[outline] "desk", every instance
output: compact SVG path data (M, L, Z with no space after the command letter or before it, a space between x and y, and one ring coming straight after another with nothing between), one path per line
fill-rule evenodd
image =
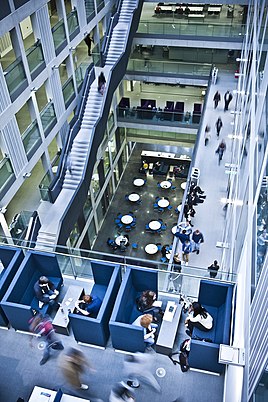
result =
M120 245L120 243L123 242L125 246L126 244L127 246L128 240L125 236L121 235L115 238L115 242L119 247Z
M134 186L139 187L143 186L145 183L144 179L138 178L133 181Z
M129 200L129 201L133 202L137 202L140 198L139 194L135 193L131 193L128 198Z
M145 247L145 252L148 254L152 255L157 253L158 252L158 248L156 244L147 244Z
M73 312L75 308L75 303L80 297L83 291L83 287L74 285L70 285L61 304L62 306L63 307L59 308L54 318L52 323L54 327L56 332L66 335L69 335L68 327L69 323L69 318L68 316L69 312Z
M128 225L132 223L134 219L133 216L129 215L123 215L121 219L121 222L126 225Z
M168 200L163 198L164 199L160 199L157 203L160 208L167 208L169 205L170 204Z
M172 183L170 181L166 180L164 182L163 180L160 184L160 187L163 189L169 189L171 187Z
M155 220L151 221L150 220L149 225L148 223L150 229L155 231L160 229L161 227L161 223L159 221Z
M35 386L29 399L28 402L54 402L57 392L49 389L44 388L37 386ZM66 394L62 394L61 399L60 397L60 402L90 402L90 400L88 399L81 398Z
M175 303L176 306L176 310L173 317L172 321L167 321L164 319L168 309L169 309L170 302L168 302L161 326L156 344L156 352L166 355L170 354L172 351L174 344L177 332L181 314L182 308L183 307L179 304Z

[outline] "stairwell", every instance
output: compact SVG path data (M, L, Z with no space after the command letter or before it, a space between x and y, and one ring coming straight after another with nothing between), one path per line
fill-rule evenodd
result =
M133 12L137 8L139 0L123 0L117 25L113 29L104 67L100 69L95 67L96 77L97 77L91 86L88 96L80 130L73 142L69 156L70 160L71 170L66 168L62 189L54 204L43 202L38 209L41 224L36 243L36 248L42 250L53 251L57 243L58 233L60 227L61 219L65 213L66 207L71 201L74 194L82 180L84 172L87 167L87 161L90 144L93 139L93 129L101 115L104 98L98 91L98 78L100 70L105 72L104 73L107 78L111 69L117 62L124 51L126 42L128 39L128 31Z

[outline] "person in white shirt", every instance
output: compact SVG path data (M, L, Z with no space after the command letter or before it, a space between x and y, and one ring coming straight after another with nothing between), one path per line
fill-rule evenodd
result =
M190 308L189 309L189 314L185 321L186 331L186 333L190 336L192 336L192 332L194 327L196 327L203 331L208 331L212 329L213 325L213 317L207 312L205 308L201 306L199 302L193 302Z
M148 345L153 345L155 341L155 334L158 327L158 325L153 323L152 324L153 318L154 317L150 314L144 314L144 315L137 317L137 318L132 324L132 325L141 326L144 328L144 342L150 344Z

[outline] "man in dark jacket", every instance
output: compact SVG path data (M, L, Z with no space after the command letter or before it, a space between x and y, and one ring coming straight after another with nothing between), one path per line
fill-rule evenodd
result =
M41 276L37 282L35 283L34 288L35 295L39 302L39 308L42 308L43 304L49 304L53 307L58 307L58 304L54 299L58 296L59 292L55 287L53 283L45 276Z
M224 107L224 111L227 111L229 106L229 104L231 101L233 97L229 90L225 93L224 98L225 105Z
M185 243L186 240L190 240L190 238L189 234L186 234L186 230L184 230L186 229L182 230L182 232L179 231L175 233L175 237L179 238L179 239L183 245L184 242Z
M204 238L202 233L197 229L193 232L192 236L193 246L193 251L191 252L196 252L198 255L200 251L200 243L202 243L204 242Z
M215 278L217 275L217 273L220 267L219 268L218 262L216 259L208 268L208 272L209 270L210 276L211 278Z

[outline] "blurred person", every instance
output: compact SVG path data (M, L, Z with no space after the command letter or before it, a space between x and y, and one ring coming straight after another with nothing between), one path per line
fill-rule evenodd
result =
M217 273L220 267L219 268L218 261L216 260L214 260L213 264L211 264L208 268L209 273L211 278L215 278L217 275Z
M217 138L219 138L220 132L222 128L223 125L221 117L218 117L218 118L215 125L216 127Z
M224 96L224 103L225 101L224 111L227 111L230 103L233 97L230 91L228 90L227 90Z
M208 125L206 125L205 130L204 136L205 140L205 145L206 147L211 137L210 134L210 126Z
M112 389L109 398L109 402L121 402L119 401L133 402L136 400L134 396L134 394L131 390L129 386L128 386L122 382L119 382L121 383L117 383Z
M131 324L136 326L140 326L144 328L144 342L150 346L154 344L155 342L155 336L158 326L157 324L153 323L153 318L152 314L144 314L144 315L137 317L135 321Z
M56 288L54 284L45 276L41 276L38 281L34 284L34 291L35 295L39 302L39 308L43 308L43 304L48 304L52 306L54 308L56 308L60 305L53 299L56 299L59 294L59 292Z
M96 318L100 309L102 302L99 298L99 297L91 295L84 295L81 300L77 300L75 303L76 310L83 315L88 316L92 316L90 317Z
M180 256L178 253L173 255L173 262L172 271L169 275L170 288L169 289L170 292L175 292L180 291L181 287L181 281L182 279L180 274L182 269Z
M132 355L126 355L124 363L124 373L128 378L127 385L133 388L138 388L140 385L140 381L150 386L158 392L161 392L161 388L157 381L152 373L153 373L154 369L155 356L151 353L142 353L138 352Z
M196 327L201 330L204 331L208 331L212 329L213 325L213 318L201 304L197 302L193 302L190 308L189 307L189 312L188 316L185 321L186 331L187 335L192 336L193 328Z
M84 390L88 390L89 386L81 382L80 376L85 372L87 368L94 371L90 366L83 353L79 350L74 348L70 348L67 352L62 358L60 363L60 367L64 377L70 385L74 388Z
M98 78L98 92L102 94L100 95L103 95L105 87L106 81L105 77L103 72L101 72Z
M226 149L226 145L224 139L222 139L222 140L215 152L216 153L218 154L218 163L220 166L220 163L222 159L224 153Z
M219 92L220 91L216 91L216 93L215 93L213 98L214 104L214 108L216 109L218 105L218 104L221 100L221 96Z
M189 261L189 255L192 250L192 249L191 245L190 240L187 240L183 243L182 248L182 253L183 263L184 261L185 265L188 265Z
M193 243L192 242L193 248L192 252L196 252L197 254L198 255L200 251L200 244L203 243L204 243L204 239L203 234L198 230L200 229L196 229L193 233L192 235L192 239Z
M44 365L50 357L50 349L63 350L64 347L61 341L56 337L54 328L51 319L48 315L44 316L42 314L38 314L29 320L29 328L31 332L39 336L43 337L45 344L44 353L43 351L43 356L40 362L40 365Z

